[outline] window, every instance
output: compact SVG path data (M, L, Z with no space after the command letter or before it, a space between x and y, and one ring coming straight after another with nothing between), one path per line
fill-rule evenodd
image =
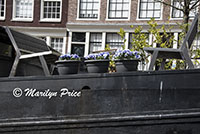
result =
M80 56L80 57L84 57L85 47L85 45L83 44L72 44L71 54L76 54Z
M79 11L79 18L85 18L96 19L98 18L99 6L99 0L80 0Z
M58 51L58 52L62 53L63 47L63 38L51 38L51 47Z
M139 19L148 19L153 18L160 19L161 15L161 4L160 2L156 2L153 0L140 0L139 15Z
M92 52L100 50L102 46L102 34L100 33L91 33L90 38L90 53L92 53Z
M121 49L124 44L124 42L121 38L121 36L116 33L108 33L106 39L106 44L109 44L110 48L113 49Z
M85 38L86 34L85 33L77 32L73 32L72 35L72 42L85 42Z
M130 7L129 3L130 4L129 0L109 0L109 6L108 19L128 19L129 17L129 5Z
M71 54L77 54L81 57L83 57L85 53L85 48L86 34L85 32L73 32L72 35L72 39L71 50Z
M61 0L42 0L41 7L41 20L44 21L61 21L61 10L62 12L61 7L62 7L61 4L62 6Z
M6 3L5 5L5 0L0 0L0 19L5 19L5 7Z
M13 20L19 20L28 21L32 21L33 19L33 7L34 3L33 2L35 1L31 0L14 0L13 5L14 3L13 9L14 7L13 12Z
M183 12L174 8L172 8L172 18L183 18ZM181 4L182 5L184 5L184 2L181 2L180 4L180 0L173 0L173 5L178 8L182 8ZM197 12L197 8L193 10L192 9L189 15L190 17L194 17L195 15L196 10ZM196 2L196 0L191 0L191 4L192 3ZM192 6L192 5L193 4L189 5Z
M128 48L131 49L132 49L133 43L132 45L132 41L135 36L133 36L133 34L137 36L137 34L135 33L129 33L129 43ZM149 44L149 33L141 33L145 35L146 43ZM137 37L136 36L136 38L137 38ZM139 37L138 36L138 38L139 38Z

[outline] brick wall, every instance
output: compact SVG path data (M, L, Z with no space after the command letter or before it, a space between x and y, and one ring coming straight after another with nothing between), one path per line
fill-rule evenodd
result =
M12 21L13 2L13 0L7 0L6 3L6 19L4 20L0 20L0 25L16 26L20 26L35 27L61 27L65 28L66 27L67 17L68 0L63 0L62 3L62 18L61 22L40 22L40 10L41 0L34 0L34 18L32 22L24 22L16 21Z
M78 0L69 0L68 17L68 22L71 23L90 23L88 22L95 23L144 23L148 21L144 20L137 20L137 12L138 4L139 0L131 0L131 7L130 16L130 20L116 21L106 20L107 8L107 4L108 0L101 0L100 13L100 20L77 20L77 12ZM166 6L164 6L163 11L163 18L162 20L158 20L158 23L162 23L167 21L170 14L170 7ZM170 22L176 22L179 20L173 20Z

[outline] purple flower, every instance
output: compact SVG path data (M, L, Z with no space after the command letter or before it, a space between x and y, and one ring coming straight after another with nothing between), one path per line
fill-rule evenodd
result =
M109 55L111 55L107 52L100 52L102 53L94 54L90 54L84 58L87 60L92 60L105 59L109 59Z
M64 54L66 55L61 55L59 58L59 60L80 60L80 57L76 54Z
M113 57L115 59L140 59L140 53L136 51L135 52L128 50L130 49L126 49L124 50L120 50L116 51Z

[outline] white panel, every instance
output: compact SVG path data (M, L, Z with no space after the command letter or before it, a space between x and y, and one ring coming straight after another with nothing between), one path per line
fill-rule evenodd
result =
M117 10L122 10L122 4L117 4Z
M84 56L87 56L89 53L89 43L90 33L88 32L86 32L86 38L85 49Z
M129 40L128 42L129 37L129 33L125 33L125 37L126 41L125 44L125 49L128 49Z
M99 7L99 3L94 3L94 8L92 9L98 9Z
M117 4L110 4L110 10L115 10L115 5Z
M154 13L154 17L160 17L160 11L155 11Z
M161 8L161 4L159 3L155 3L155 9L160 9Z
M72 41L72 32L69 32L68 42L67 49L67 53L70 54L71 53L71 49L72 43L71 45Z
M88 3L87 5L87 9L92 9L92 3Z
M153 17L153 11L148 11L147 16L148 17Z
M116 17L121 17L121 12L119 11L116 12Z
M148 9L153 9L153 3L149 3L148 5Z
M148 12L144 11L140 11L140 17L144 17L142 18L146 17L146 13Z
M101 49L104 50L105 48L106 43L105 45L106 42L106 32L103 32L102 35L102 44Z
M110 11L109 13L109 17L115 17L115 12Z
M129 4L124 4L123 6L123 10L129 10Z
M123 12L123 17L128 17L128 12L126 11Z
M81 9L86 9L86 3L82 3L81 5Z
M47 36L46 38L46 42L48 46L51 46L51 40L50 36Z

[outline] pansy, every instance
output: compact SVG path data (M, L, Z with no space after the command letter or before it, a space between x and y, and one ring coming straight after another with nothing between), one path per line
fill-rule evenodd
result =
M100 52L102 53L94 54L89 54L88 56L84 57L86 60L94 60L105 59L109 59L110 54L108 53L110 52Z
M80 60L80 57L76 54L64 54L66 55L61 55L59 58L59 60Z
M134 51L134 52L128 49L124 49L126 50L117 50L114 55L113 58L116 59L140 59L140 53L138 51Z

